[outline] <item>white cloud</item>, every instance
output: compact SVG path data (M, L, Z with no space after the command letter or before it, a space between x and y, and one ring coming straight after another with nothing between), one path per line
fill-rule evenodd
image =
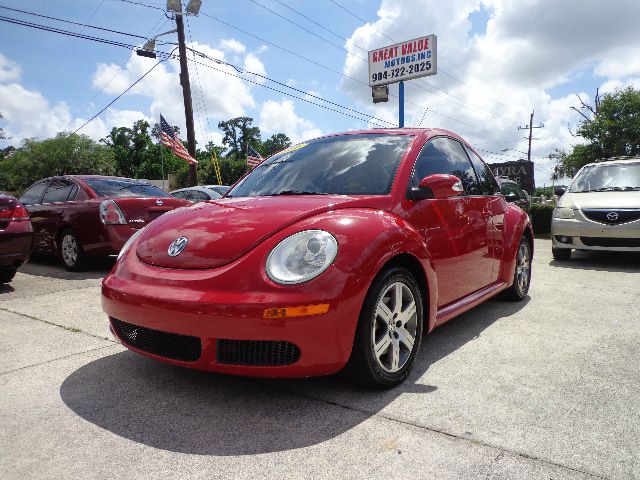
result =
M245 45L234 39L222 39L219 45L222 50L229 51L237 54L241 54L245 53L246 49Z
M0 83L15 81L19 79L21 71L20 66L16 63L12 61L5 56L0 52Z
M295 112L295 108L292 100L282 99L280 102L269 100L263 103L260 113L259 122L259 126L264 138L277 133L284 133L291 139L294 144L320 136L323 132L310 121L298 116Z

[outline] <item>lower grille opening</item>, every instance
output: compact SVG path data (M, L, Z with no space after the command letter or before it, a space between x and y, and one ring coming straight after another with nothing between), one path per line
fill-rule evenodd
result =
M640 238L619 238L597 237L580 237L583 244L588 246L611 247L628 247L626 248L640 247Z
M111 323L117 335L124 343L142 351L155 355L171 359L187 362L195 362L200 358L201 352L201 340L197 337L164 332L123 322L115 318L111 318Z
M241 365L264 366L280 366L294 364L300 357L300 349L294 344L286 341L238 340L219 339L217 342L217 362L224 364Z

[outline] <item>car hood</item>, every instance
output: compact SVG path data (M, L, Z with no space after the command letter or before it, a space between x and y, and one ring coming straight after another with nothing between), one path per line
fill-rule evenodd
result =
M323 196L288 196L229 198L200 203L192 207L167 213L146 227L137 244L137 254L139 259L145 263L168 268L201 269L217 267L234 261L274 233L304 218L326 211L342 208L370 206L379 209L384 202L374 197ZM168 252L169 246L179 237L187 237L187 244L183 251L175 256L170 256Z
M640 192L636 191L618 192L596 192L574 193L567 193L561 197L558 206L583 210L584 209L636 209L640 208Z

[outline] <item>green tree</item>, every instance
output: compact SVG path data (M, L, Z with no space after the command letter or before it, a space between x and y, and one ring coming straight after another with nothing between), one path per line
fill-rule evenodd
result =
M582 105L579 109L574 107L583 117L575 133L587 140L586 144L574 146L571 152L561 157L558 168L558 172L567 176L572 176L583 166L598 159L620 156L633 156L640 155L640 91L628 86L628 88L604 95L601 99L596 95L595 106L591 106L580 100Z
M113 151L109 148L94 141L86 135L70 134L63 131L52 138L40 141L33 139L24 140L21 147L11 156L0 160L0 184L9 191L19 192L23 190L36 180L54 175L75 174L90 174L113 175L116 169Z
M226 156L238 159L246 159L247 145L251 144L253 148L259 149L261 142L261 136L259 128L251 126L253 119L245 116L233 118L227 121L222 121L218 123L218 128L224 132L223 145L230 150Z
M291 146L291 141L287 135L283 133L279 133L273 135L268 139L263 142L260 149L259 148L260 152L264 157L268 157Z

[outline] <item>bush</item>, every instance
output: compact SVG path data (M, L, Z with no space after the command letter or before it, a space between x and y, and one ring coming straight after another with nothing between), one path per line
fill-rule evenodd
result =
M532 204L530 208L529 214L532 224L534 233L550 233L552 214L554 207L553 205L543 204Z

